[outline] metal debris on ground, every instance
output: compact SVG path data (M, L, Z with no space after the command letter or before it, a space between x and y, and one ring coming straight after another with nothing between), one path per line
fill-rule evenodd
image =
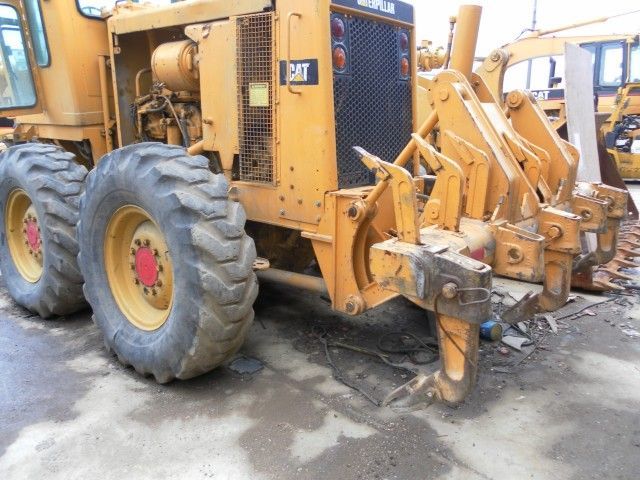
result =
M259 360L251 357L241 356L231 362L228 368L234 372L242 375L249 374L254 374L258 372L264 368L264 364Z
M419 393L421 381L427 376L419 370L418 366L435 362L438 358L437 344L434 339L423 340L413 333L407 332L390 332L383 335L377 341L378 351L340 341L332 341L324 329L317 327L312 333L323 346L325 356L327 363L330 367L334 378L348 387L358 392L374 405L379 407L388 405L392 399L398 396L398 391L404 389L410 396L414 393L408 385L416 384L415 393ZM387 365L413 376L413 378L399 388L395 389L381 401L353 380L347 377L344 373L335 363L331 355L330 348L343 349L377 358ZM397 363L392 360L392 355L401 356Z
M553 315L549 314L545 314L547 315L544 315L544 318L547 322L553 333L557 335L558 333L558 325L556 320Z
M533 342L527 338L507 335L502 337L501 341L506 345L518 351L522 351L522 347L529 345Z

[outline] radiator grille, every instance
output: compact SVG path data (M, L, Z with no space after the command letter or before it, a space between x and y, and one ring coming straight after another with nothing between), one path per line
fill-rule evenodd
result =
M398 28L389 24L353 16L345 18L348 34L348 74L334 74L334 102L336 122L338 177L339 188L343 188L371 184L374 180L372 173L365 167L353 151L352 146L359 146L386 161L392 162L406 145L412 132L412 93L410 81L400 79L400 62L398 38Z
M273 113L274 78L273 41L273 12L240 17L237 21L237 76L239 111L239 175L241 180L266 183L272 183L274 179L274 136ZM255 94L260 91L260 95Z

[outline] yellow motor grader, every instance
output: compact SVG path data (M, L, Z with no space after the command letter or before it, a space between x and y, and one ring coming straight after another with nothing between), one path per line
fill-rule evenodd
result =
M555 310L566 302L573 265L581 255L580 232L596 232L602 256L615 246L619 222L626 210L626 192L600 184L576 184L577 150L559 138L533 97L525 90L511 95L509 118L480 78L471 73L481 8L461 7L453 42L451 68L439 74L427 96L433 111L426 120L418 122L417 56L412 6L398 0L191 0L164 6L120 2L105 14L86 1L51 2L0 0L0 25L12 25L19 33L6 48L25 61L3 65L10 73L22 75L24 95L13 94L1 114L16 117L15 144L0 156L0 266L14 300L44 317L72 312L88 302L108 348L124 363L160 382L192 377L219 366L240 348L252 321L259 280L282 282L329 293L333 309L354 316L401 295L435 314L441 361L440 371L411 379L406 392L425 392L445 402L461 402L476 382L480 324L492 315L490 301L492 273L544 284L544 290L519 306L522 312ZM437 126L441 137L437 148L427 140ZM304 273L313 259L319 267L319 275Z

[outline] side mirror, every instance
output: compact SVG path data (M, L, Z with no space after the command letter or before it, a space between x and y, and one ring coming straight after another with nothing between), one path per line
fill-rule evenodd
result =
M553 76L555 77L550 77L549 80L548 88L554 88L562 82L563 78L559 76Z

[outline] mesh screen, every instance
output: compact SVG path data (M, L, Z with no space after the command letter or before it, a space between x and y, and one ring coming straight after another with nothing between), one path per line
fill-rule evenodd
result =
M400 80L400 61L398 37L398 28L392 25L355 16L345 18L348 34L348 72L344 74L334 74L334 102L336 121L338 180L340 188L372 184L374 180L373 174L368 170L353 151L352 146L359 146L386 161L393 162L410 139L412 131L412 99L411 82Z
M273 183L274 157L273 107L274 81L273 41L273 12L240 17L237 21L237 77L239 108L239 174L241 180L268 183ZM266 106L256 99L259 86L262 93L259 98L266 99ZM265 97L264 92L269 94Z

